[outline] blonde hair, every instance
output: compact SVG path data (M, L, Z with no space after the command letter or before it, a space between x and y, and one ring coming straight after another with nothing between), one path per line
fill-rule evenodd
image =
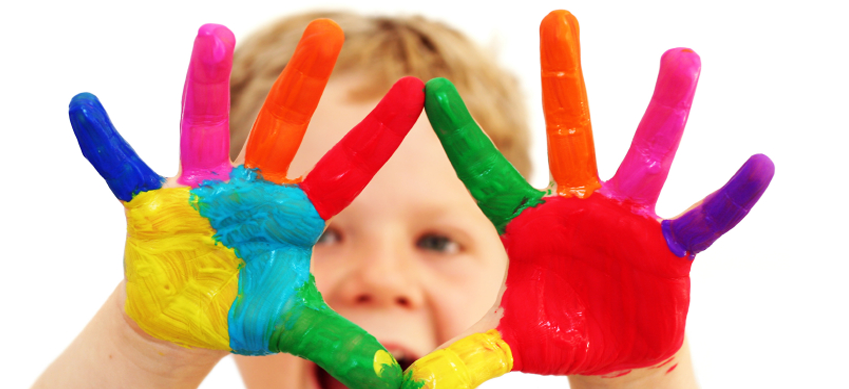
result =
M523 100L514 77L496 65L493 59L460 33L444 25L418 17L372 17L343 12L315 12L284 18L260 30L240 43L234 54L231 82L231 155L237 155L245 141L258 111L275 80L286 65L308 23L316 18L328 18L337 22L345 33L345 41L334 70L334 75L358 72L365 76L361 87L351 91L352 100L379 99L401 77L411 75L426 81L435 77L445 77L454 83L472 115L508 160L527 178L531 171L529 151L530 137Z

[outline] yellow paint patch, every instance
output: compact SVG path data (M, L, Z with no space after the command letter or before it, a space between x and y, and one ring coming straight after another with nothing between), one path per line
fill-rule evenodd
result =
M128 222L124 264L125 270L127 299L125 309L128 315L146 332L152 336L184 346L223 350L229 350L228 313L238 291L238 268L245 263L232 250L213 240L214 230L207 219L199 215L191 203L190 187L163 189L141 193L129 202L124 203Z
M416 361L410 368L413 380L425 383L425 387L431 389L470 389L475 388L485 381L502 375L512 370L513 360L509 345L502 338L497 330L493 329L485 333L477 333L470 335L455 342L445 349L435 351Z
M390 366L397 365L397 362L392 355L384 350L378 350L374 356L373 367L375 372L378 377L382 377L382 371L384 370L384 366Z

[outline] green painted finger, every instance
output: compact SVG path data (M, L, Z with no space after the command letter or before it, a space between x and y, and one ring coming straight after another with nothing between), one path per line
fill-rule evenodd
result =
M426 83L425 109L432 126L440 140L446 153L458 176L475 199L479 207L501 234L508 223L525 209L541 203L544 192L533 189L497 149L474 121L452 83L445 78L435 78Z
M292 323L293 328L282 328L274 333L271 339L272 351L283 351L305 358L314 362L347 387L354 389L398 389L402 382L402 370L397 362L374 337L361 328L338 314L326 305L315 286L314 279L310 274L310 279L297 293L303 300L303 304L288 313L300 317Z

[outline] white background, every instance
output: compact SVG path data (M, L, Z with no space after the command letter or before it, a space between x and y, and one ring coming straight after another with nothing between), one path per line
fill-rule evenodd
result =
M847 311L847 181L847 37L844 7L808 2L702 2L697 6L671 2L621 2L523 1L488 7L465 5L456 0L404 4L400 1L320 2L267 2L243 1L186 3L149 1L128 3L83 1L42 4L18 2L0 7L2 43L0 111L5 179L2 188L3 305L0 329L4 335L0 387L27 387L88 322L121 278L124 226L122 208L81 154L68 122L67 105L73 95L86 90L98 95L121 133L157 172L167 176L176 173L181 90L196 29L207 21L228 25L239 39L277 16L318 7L388 14L420 14L452 24L498 53L498 58L520 77L535 128L536 186L545 186L547 178L538 70L538 23L551 9L567 8L580 19L584 71L591 106L600 175L609 179L621 160L653 90L660 55L670 47L689 46L702 56L703 70L687 130L657 209L661 216L672 217L723 184L752 153L766 153L776 162L776 175L771 187L745 221L695 260L688 332L697 374L703 387L846 387ZM485 384L484 388L566 388L565 378L512 375ZM242 385L229 358L204 383L203 388L238 388Z

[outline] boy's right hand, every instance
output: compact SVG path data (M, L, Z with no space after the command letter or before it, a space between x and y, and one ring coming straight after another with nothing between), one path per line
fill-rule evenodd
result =
M343 41L342 31L330 20L316 20L307 28L292 59L273 87L259 115L249 140L245 165L233 166L229 159L229 76L235 39L230 31L221 25L204 25L198 33L184 89L181 140L181 172L176 178L164 179L152 171L117 133L97 98L84 92L70 101L69 116L83 153L125 206L128 223L125 255L126 313L148 335L180 345L252 355L286 352L312 360L349 387L397 388L401 381L400 366L373 336L335 313L324 302L309 271L312 249L329 219L350 203L392 154L419 116L424 102L423 83L414 77L400 80L374 110L319 162L305 179L287 180L286 173L332 70Z

